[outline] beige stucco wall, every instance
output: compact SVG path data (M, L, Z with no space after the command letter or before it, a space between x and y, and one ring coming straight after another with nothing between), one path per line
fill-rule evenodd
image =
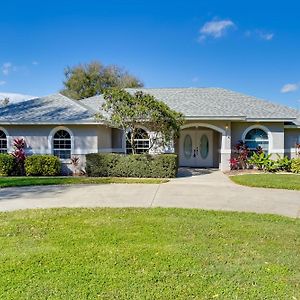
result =
M106 126L100 125L66 125L62 126L50 125L0 125L0 128L4 129L8 133L10 150L12 150L13 138L24 138L27 145L26 152L40 154L45 153L51 153L51 135L55 130L60 128L64 129L65 128L70 130L73 137L73 154L83 154L101 151L111 151L112 145L112 129Z
M219 132L213 131L213 167L215 168L219 168L219 163L221 159L221 155L220 151L221 147L221 134Z
M253 127L261 128L267 131L269 139L269 153L274 154L275 157L277 153L282 156L284 153L285 144L284 138L285 134L284 129L284 124L281 122L275 123L277 122L256 123L258 122L231 122L231 143L232 147L240 140L242 140L243 134L249 129Z
M117 129L113 128L112 131L112 148L121 150L120 149L124 148L125 145L122 143L126 142L124 140L124 135L122 130ZM125 151L125 149L122 150Z
M270 139L269 152L275 154L277 153L281 155L285 154L292 157L294 156L294 149L296 141L300 142L300 129L284 129L284 124L272 122L264 123L217 120L202 120L198 121L186 121L183 128L209 128L213 130L213 161L214 167L218 167L223 170L228 170L232 147L243 137L243 133L252 126L260 126L267 129ZM85 162L85 154L93 152L119 152L123 151L124 143L122 131L101 125L67 125L66 127L72 132L73 138L73 148L72 155L80 156L83 163ZM58 129L57 125L0 125L0 128L2 128L8 133L9 139L10 151L12 151L12 140L15 138L25 138L27 145L27 152L31 154L38 154L51 153L51 133L55 128ZM179 154L178 141L175 141L175 152Z
M285 155L291 158L297 157L296 156L296 151L295 147L296 143L300 143L300 128L290 129L291 128L286 128L285 131L285 135L284 139L285 143Z
M112 129L108 127L104 126L100 126L96 128L97 140L98 145L95 152L111 152L112 144Z

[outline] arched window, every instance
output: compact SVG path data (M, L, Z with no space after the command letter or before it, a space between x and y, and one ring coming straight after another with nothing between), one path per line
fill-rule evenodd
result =
M7 137L4 131L0 130L0 153L7 153Z
M53 137L53 154L57 156L61 159L70 159L71 157L71 137L69 132L61 129L57 131L56 132Z
M269 148L269 141L268 134L263 130L259 128L254 128L247 132L247 133L245 136L245 142L247 146L248 146L250 150L255 150L259 147L261 147L263 151L267 153Z
M135 152L136 154L147 153L149 152L150 142L148 133L143 129L142 128L138 128L135 133L134 140ZM129 142L131 139L131 132L128 132L127 134L126 145L126 152L127 154L131 154L132 152L132 147L130 142Z

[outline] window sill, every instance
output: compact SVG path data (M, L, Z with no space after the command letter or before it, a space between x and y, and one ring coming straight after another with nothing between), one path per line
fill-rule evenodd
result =
M71 159L61 159L60 157L60 161L65 164L71 164Z

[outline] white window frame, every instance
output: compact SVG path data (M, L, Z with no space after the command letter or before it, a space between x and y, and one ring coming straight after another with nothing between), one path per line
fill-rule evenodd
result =
M6 137L4 138L0 138L1 141L6 140L6 148L0 148L0 153L8 153L9 151L9 135L8 133L4 128L0 127L0 131L2 131L5 135Z
M143 127L139 127L139 129L141 129L145 131L148 136L148 138L146 139L134 139L134 142L135 144L141 142L141 143L148 142L148 147L136 147L135 149L137 153L137 150L143 150L142 154L143 153L149 153L150 147L150 135L149 131L145 128ZM128 150L133 148L128 148L127 145L127 135L129 132L130 131L126 131L125 142L125 152L126 154L130 154L133 152L128 153Z
M249 126L243 133L242 136L242 140L245 144L247 141L251 141L253 140L248 140L246 139L246 135L253 129L260 129L264 131L267 134L268 138L268 154L271 154L272 152L273 139L271 131L266 126L260 125L251 125L253 126ZM263 139L259 140L254 140L257 141L267 141ZM249 150L257 150L252 148Z
M64 126L60 126L53 128L50 133L48 139L48 146L50 154L54 155L54 150L59 150L57 149L54 149L54 136L58 131L63 130L69 133L71 142L71 148L69 149L59 149L60 150L70 150L70 158L66 159L61 158L59 159L63 162L69 163L74 152L74 136L72 131L68 128Z

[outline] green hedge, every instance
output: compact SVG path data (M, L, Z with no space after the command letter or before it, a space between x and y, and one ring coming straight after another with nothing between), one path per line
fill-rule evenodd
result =
M291 167L291 171L294 173L299 173L300 175L300 158L296 158L292 159Z
M178 157L174 154L160 154L156 155L142 154L125 155L121 154L107 154L93 153L86 155L86 171L88 176L97 177L128 177L151 178L171 178L176 177L178 168Z
M25 172L27 176L56 176L61 174L61 163L59 159L59 158L53 155L31 155L26 158L25 163Z
M1 152L0 157L0 176L7 176L12 175L13 172L15 167L15 160L13 156L9 154L2 154Z

